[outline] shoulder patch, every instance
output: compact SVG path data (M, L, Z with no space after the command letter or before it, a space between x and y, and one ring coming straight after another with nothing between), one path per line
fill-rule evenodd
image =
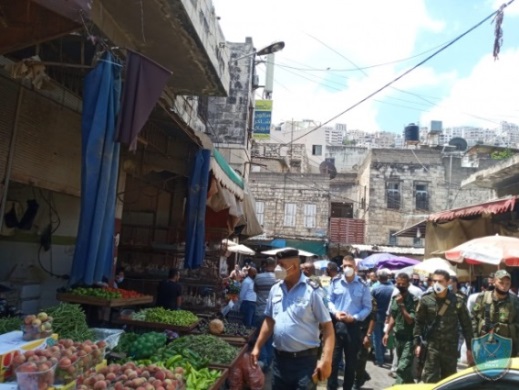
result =
M316 289L320 287L318 283L316 281L312 280L309 277L306 281L307 284L315 290Z

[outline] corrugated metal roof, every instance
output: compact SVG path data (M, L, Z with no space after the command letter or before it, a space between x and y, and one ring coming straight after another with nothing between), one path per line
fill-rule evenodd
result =
M515 196L499 199L488 202L466 207L449 210L444 211L432 214L428 217L428 221L439 222L445 222L460 218L488 214L500 214L511 210L514 208L517 197Z

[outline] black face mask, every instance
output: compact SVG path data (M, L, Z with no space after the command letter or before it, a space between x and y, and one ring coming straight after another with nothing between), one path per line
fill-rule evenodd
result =
M406 294L408 292L408 288L407 287L403 287L399 286L397 288L401 294Z
M419 286L420 282L420 280L418 279L414 279L413 278L412 283L414 286Z
M490 285L487 290L489 291L493 291L495 288L495 286L494 285Z

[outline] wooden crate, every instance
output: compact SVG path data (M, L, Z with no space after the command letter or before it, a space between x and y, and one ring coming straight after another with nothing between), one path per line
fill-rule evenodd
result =
M220 378L207 390L220 390L225 383L226 379L227 380L229 373L229 369L217 369L221 371L221 375Z
M149 304L153 302L153 296L145 295L140 297L130 298L106 299L94 297L83 296L75 294L67 293L57 293L57 300L64 302L73 303L96 306L109 307L123 307L128 306Z

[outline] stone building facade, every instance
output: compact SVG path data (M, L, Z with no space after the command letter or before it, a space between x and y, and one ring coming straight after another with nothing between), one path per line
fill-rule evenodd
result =
M266 238L282 238L298 240L323 240L327 237L328 227L328 220L330 213L330 204L329 177L317 174L276 173L268 172L251 172L249 178L249 185L256 202L257 217L264 230Z
M394 233L417 222L432 213L448 209L487 201L495 196L492 190L476 188L463 190L460 186L460 182L478 169L462 167L460 155L443 155L440 151L428 149L404 149L400 150L390 149L372 149L358 172L357 209L356 217L366 220L365 242L371 244L384 244L409 246L413 245L421 246L420 237L413 238L395 237Z
M252 125L254 105L254 91L256 87L255 66L255 56L250 54L255 53L252 38L247 37L244 43L225 42L230 53L229 70L230 76L229 97L205 97L199 106L199 113L206 121L207 125L206 132L215 146L233 168L246 178L249 170L250 152L252 133Z

